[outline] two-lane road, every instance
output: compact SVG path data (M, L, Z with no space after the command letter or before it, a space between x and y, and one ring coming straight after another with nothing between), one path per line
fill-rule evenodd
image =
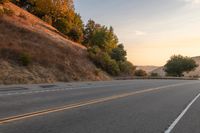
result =
M159 133L163 132L188 133L200 133L200 100L199 96L200 90L200 81L174 80L127 80L125 81L90 82L80 83L58 83L54 85L43 85L5 86L0 86L0 133Z

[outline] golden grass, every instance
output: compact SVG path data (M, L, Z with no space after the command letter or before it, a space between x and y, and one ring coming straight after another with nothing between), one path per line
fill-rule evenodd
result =
M54 28L49 25L38 18L25 11L10 3L9 3L4 6L14 11L14 15L10 16L5 15L0 17L0 59L8 62L15 65L18 65L18 57L21 53L25 53L31 56L32 64L28 67L33 73L37 65L39 70L40 67L42 67L45 69L51 70L52 75L54 75L55 81L60 81L83 80L97 80L108 79L108 76L101 72L97 77L95 65L88 59L87 55L87 51L85 47L81 45L68 40L65 36L60 33ZM34 66L34 70L32 68L31 70L31 66ZM28 69L27 67L22 69Z

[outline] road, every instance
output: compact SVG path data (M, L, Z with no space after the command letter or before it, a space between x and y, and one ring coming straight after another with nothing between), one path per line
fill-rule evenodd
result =
M190 80L128 80L120 81L91 82L73 83L62 83L39 85L28 85L0 86L0 133L164 133L200 133L200 81Z

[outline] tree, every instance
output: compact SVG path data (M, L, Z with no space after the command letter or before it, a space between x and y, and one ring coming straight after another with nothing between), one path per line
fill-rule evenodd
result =
M179 55L175 55L171 57L170 60L167 61L167 64L166 64L164 69L167 74L167 75L172 76L180 77L185 75L182 74L185 72L189 72L193 70L195 70L196 66L197 68L198 66L194 60L192 58L186 57Z
M97 29L97 24L95 23L96 22L90 19L89 21L88 19L88 22L85 27L84 32L84 39L83 44L87 46L88 48L91 43L90 42L90 41L94 34Z
M115 59L117 61L126 61L126 57L127 53L124 49L124 48L123 44L119 44L116 48L112 49L112 51L111 55L112 59Z
M95 45L102 49L104 51L110 53L114 47L115 48L116 48L118 43L118 39L114 32L114 29L111 27L109 27L109 28L103 25L103 26L99 24L96 24L95 21L91 20L89 20L85 27L84 34L84 40L83 44L87 46L88 47L93 47Z
M83 34L84 30L84 25L80 15L76 13L75 13L71 23L72 27L71 26L70 30L67 34L68 37L70 37L70 39L76 42L80 43L84 42L83 41L84 32Z

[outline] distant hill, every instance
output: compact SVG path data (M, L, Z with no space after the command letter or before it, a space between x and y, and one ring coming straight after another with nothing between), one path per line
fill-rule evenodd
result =
M107 74L96 68L96 66L88 59L87 50L85 47L77 43L71 41L67 39L67 37L54 28L33 15L11 3L7 3L4 5L0 5L0 71L0 84L34 83L50 82L65 81L72 81L77 80L81 81L90 80L105 80L110 78ZM26 63L32 62L27 66L23 66L23 64L28 64Z
M148 73L149 73L158 68L160 67L156 66L137 66L136 70L137 69L141 69L147 72Z
M191 57L197 62L195 63L199 64L199 68L198 66L195 71L192 71L188 73L184 73L185 76L190 77L191 76L192 77L196 76L194 77L199 76L200 76L200 56L196 56L198 57ZM152 73L158 73L158 75L163 76L167 75L166 74L164 70L163 71L164 67L160 67L156 69L151 72Z

